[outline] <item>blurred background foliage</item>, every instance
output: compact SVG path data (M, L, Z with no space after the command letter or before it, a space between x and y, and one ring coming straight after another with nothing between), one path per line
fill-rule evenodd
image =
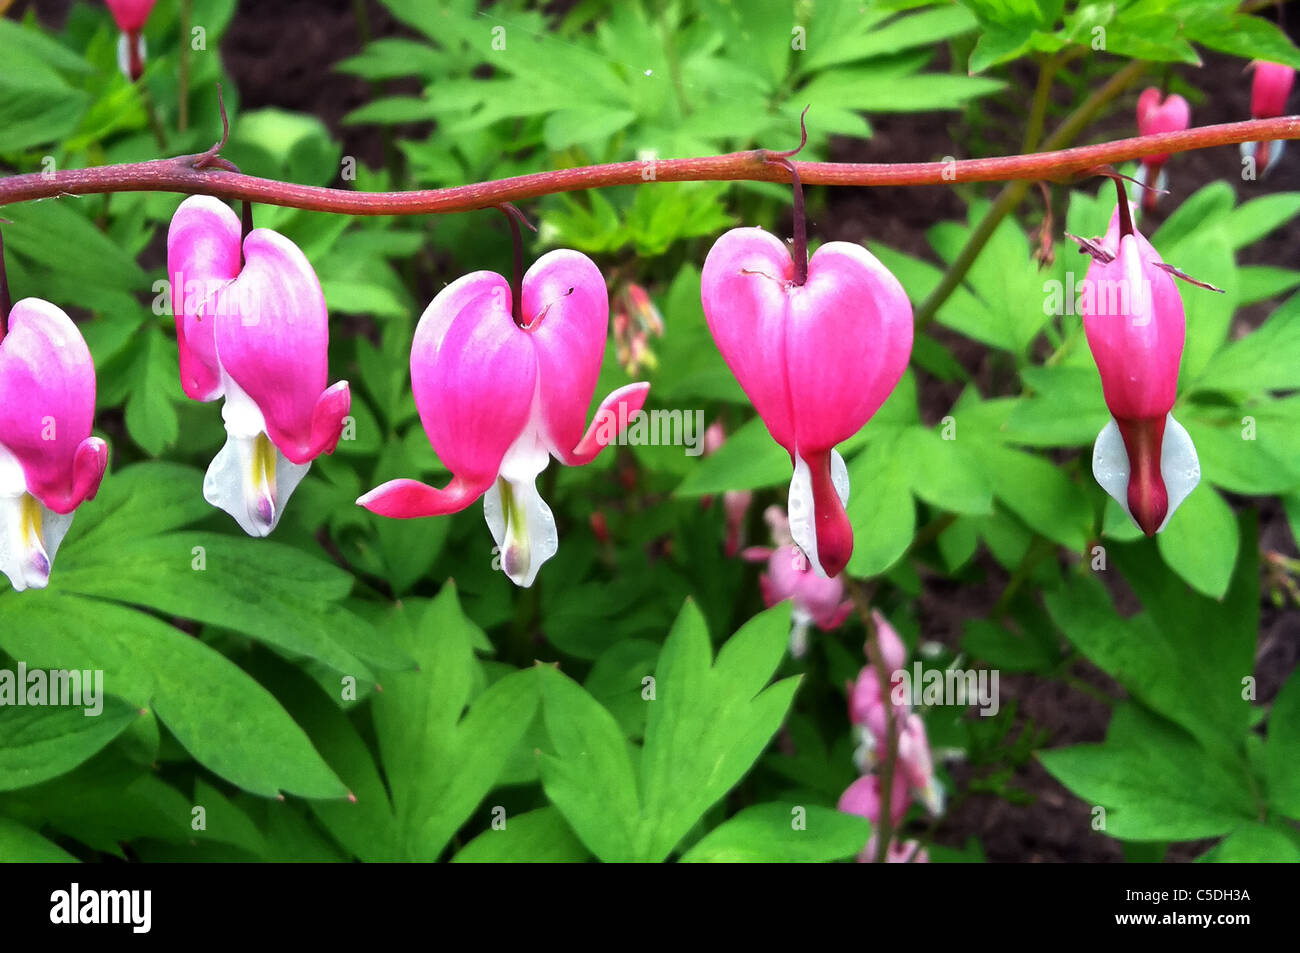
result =
M0 859L124 856L136 859L846 859L862 848L867 824L832 809L855 774L844 690L863 662L861 620L816 637L804 660L787 658L788 608L763 611L753 567L723 554L723 491L755 490L746 536L763 544L762 506L783 501L790 461L768 437L710 340L699 303L700 265L711 239L736 223L789 231L789 189L768 183L654 184L552 196L530 204L536 248L575 247L595 256L617 297L632 282L647 288L665 323L648 364L629 374L611 335L597 395L636 378L652 381L650 408L701 410L732 436L704 460L674 447L618 447L581 470L553 466L544 478L563 544L532 590L516 590L495 567L478 506L450 518L390 522L355 507L358 494L395 475L447 480L419 425L408 381L409 344L418 315L436 291L467 270L509 268L509 236L495 213L370 219L257 206L256 221L295 240L318 270L333 320L331 377L351 380L356 437L316 462L271 541L247 540L200 496L202 469L223 440L217 408L187 401L178 386L173 320L162 311L166 227L182 196L141 192L59 199L4 208L8 279L16 297L45 297L75 314L96 358L99 432L111 443L111 471L98 498L80 509L46 592L0 593L0 662L104 671L110 702L96 720L56 709L0 708ZM924 712L950 802L946 817L907 820L935 859L1300 859L1300 679L1294 676L1300 495L1299 163L1292 153L1266 182L1242 181L1234 152L1213 163L1174 156L1189 171L1144 229L1164 258L1226 293L1183 287L1189 325L1176 413L1197 443L1205 479L1157 541L1146 541L1090 477L1090 445L1108 417L1078 316L1044 308L1049 284L1083 277L1070 234L1103 234L1114 191L1083 182L1005 216L987 186L953 185L934 219L915 190L811 190L812 238L860 238L900 279L919 312L968 246L975 262L919 327L912 368L877 418L846 444L857 546L849 570L926 669L994 667L1006 675L998 718L949 705ZM1198 117L1232 110L1226 89L1256 56L1300 67L1300 52L1269 19L1223 0L1014 0L583 1L548 5L407 0L323 5L352 35L318 70L366 83L357 108L244 107L227 31L240 16L289 45L310 32L306 6L263 14L230 0L159 0L146 28L146 75L133 85L116 69L117 30L101 3L17 4L0 23L0 169L17 174L204 151L220 129L214 85L221 82L233 129L224 154L249 174L355 189L433 188L592 163L794 146L800 110L811 104L806 157L914 161L1014 152L1079 117L1078 142L1131 135L1134 94L1149 82L1186 92ZM809 810L808 832L790 831L790 805Z

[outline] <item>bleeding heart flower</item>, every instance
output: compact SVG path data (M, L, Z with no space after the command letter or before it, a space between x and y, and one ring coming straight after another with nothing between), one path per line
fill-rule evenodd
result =
M642 382L619 388L604 399L590 428L584 429L587 410L594 393L607 338L608 294L601 272L589 258L573 250L555 250L541 257L523 277L518 323L510 283L501 275L484 270L462 277L439 293L421 316L411 351L411 376L416 405L432 447L454 476L442 490L411 479L392 480L364 495L356 502L379 515L406 518L456 513L483 496L486 519L500 551L503 571L519 586L531 586L540 566L558 550L558 538L552 513L536 491L535 480L553 456L569 466L585 465L618 436L619 429L643 405L649 385Z
M747 490L731 490L724 493L723 502L726 530L724 553L729 558L736 556L739 552L743 543L745 524L753 498L752 492ZM726 439L725 427L719 419L707 427L703 439L703 455L707 457L721 448ZM712 496L701 496L701 507L709 507L712 503Z
M806 280L802 281L791 253L780 240L759 228L736 228L723 235L712 247L702 271L702 302L706 318L719 350L776 441L790 453L794 469L789 498L791 533L819 576L835 576L845 568L853 549L852 529L844 508L848 493L847 469L834 446L856 433L884 402L906 369L912 345L912 309L900 283L873 255L857 245L837 241L821 246L806 266Z
M1149 242L1134 229L1124 188L1117 180L1121 200L1104 239L1081 243L1094 256L1081 287L1080 306L1087 338L1100 374L1105 399L1113 419L1101 432L1094 447L1093 470L1096 479L1149 537L1160 531L1200 479L1199 461L1188 433L1170 414L1177 395L1177 380L1185 333L1184 308L1172 275L1184 276L1164 263Z
M102 439L91 436L97 384L91 355L79 330L66 314L52 303L29 297L15 304L8 315L8 333L0 315L0 568L16 590L46 587L55 554L71 523L76 507L96 494L107 465L107 446Z
M942 813L944 800L943 789L935 774L932 757L924 722L917 713L908 713L902 718L898 744L898 769L902 772L911 788L928 811L934 816Z
M1137 121L1138 133L1143 136L1185 130L1190 126L1190 107L1182 96L1175 94L1162 100L1160 90L1149 86L1139 97L1137 105ZM1147 155L1142 158L1137 180L1158 190L1166 188L1167 178L1163 167L1169 157L1168 153ZM1142 208L1149 213L1155 210L1159 193L1151 189L1143 191Z
M117 25L122 32L119 39L118 56L119 69L132 81L138 80L142 74L145 55L145 47L142 31L156 0L105 0Z
M1251 65L1254 71L1252 82L1251 109L1252 119L1276 118L1285 115L1287 102L1295 79L1295 69L1282 64L1256 60ZM1270 142L1241 143L1242 154L1252 158L1261 176L1268 173L1282 156L1285 144L1284 139Z
M184 200L172 220L168 237L168 264L179 347L181 385L189 397L203 402L225 397L222 414L229 437L204 476L204 495L208 502L228 512L250 536L266 536L275 528L290 497L318 455L335 450L351 406L347 381L328 386L328 317L321 285L302 251L284 236L267 229L253 229L242 242L240 221L229 207L212 197L196 196Z

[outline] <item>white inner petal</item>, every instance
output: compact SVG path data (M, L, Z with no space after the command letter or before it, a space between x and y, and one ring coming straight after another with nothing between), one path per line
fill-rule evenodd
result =
M16 592L31 588L45 588L56 553L71 524L74 514L58 514L27 493L25 476L17 459L8 449L0 444L0 570L10 581Z
M265 419L255 403L233 380L222 373L225 397L222 414L227 432L227 441L210 465L204 479L203 491L206 501L230 514L249 536L266 537L277 525L288 501L312 464L294 464L265 437ZM265 479L265 466L258 458L259 437L263 453L274 452L274 481Z
M537 428L530 423L504 456L497 480L484 496L484 515L496 544L501 567L515 584L525 588L531 586L541 566L558 551L558 535L552 512L538 493L535 484L536 478L547 466L550 456Z
M814 505L809 466L801 456L796 455L788 499L788 510L790 534L794 542L806 555L814 571L823 578L827 577L819 558L816 539ZM831 481L842 505L847 505L849 493L849 481L846 464L838 451L831 449Z
M1184 427L1168 414L1161 452L1161 473L1165 486L1168 502L1166 517L1156 532L1163 531L1173 514L1200 481L1200 465L1192 440ZM1133 515L1128 504L1128 485L1130 474L1130 461L1118 426L1113 417L1100 433L1094 446L1093 459L1093 473L1098 483L1121 507L1132 521Z
M1167 514L1158 531L1163 530L1176 510L1199 483L1201 475L1199 462L1194 445L1186 429L1169 414L1167 420L1161 455L1161 471L1168 497L1168 507Z

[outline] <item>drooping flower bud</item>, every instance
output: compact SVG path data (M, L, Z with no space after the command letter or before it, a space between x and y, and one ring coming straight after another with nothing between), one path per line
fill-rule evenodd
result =
M1279 63L1258 60L1251 63L1253 71L1251 101L1251 114L1253 119L1265 119L1276 118L1286 114L1286 106L1295 78L1295 69ZM1241 148L1243 156L1251 157L1258 175L1263 176L1275 166L1282 156L1285 144L1284 139L1268 142L1242 143Z
M1162 99L1160 90L1149 86L1139 97L1137 107L1137 126L1139 135L1143 136L1185 130L1190 126L1190 107L1182 96L1174 94ZM1151 212L1155 210L1160 191L1166 188L1167 178L1163 167L1170 156L1167 152L1143 157L1137 178L1140 183L1154 187L1143 191L1142 204L1144 211Z
M7 316L7 331L0 339L0 568L17 591L47 586L54 557L81 502L95 497L107 465L107 445L91 434L97 385L92 358L79 329L59 307L34 297L15 303ZM6 316L0 313L0 329L4 328Z
M1194 446L1185 429L1172 417L1185 332L1184 309L1172 275L1178 273L1165 264L1150 243L1134 228L1123 186L1116 180L1121 198L1105 238L1082 244L1094 256L1081 287L1080 305L1086 335L1101 378L1105 400L1113 419L1100 434L1094 447L1093 470L1098 483L1113 497L1148 536L1156 534L1199 481L1200 469Z

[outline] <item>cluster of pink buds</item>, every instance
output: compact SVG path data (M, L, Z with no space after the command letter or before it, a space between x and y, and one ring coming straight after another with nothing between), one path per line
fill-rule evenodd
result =
M753 499L753 493L748 490L731 490L723 493L723 506L725 518L726 532L724 551L728 558L737 556L744 541L744 532L746 519ZM708 456L720 449L727 439L723 422L719 420L712 423L705 431L703 442L703 455ZM712 497L706 496L701 498L701 505L708 508L712 503Z
M750 562L767 562L767 572L760 575L760 587L765 605L770 607L788 599L792 601L791 653L795 658L802 658L807 652L809 627L814 624L824 631L830 631L843 623L853 609L853 602L845 597L844 582L838 577L826 577L813 572L810 563L792 537L789 520L779 506L771 506L763 513L771 531L775 547L747 547L741 557Z
M643 367L653 371L658 367L658 359L650 347L650 337L663 337L664 325L662 316L643 286L628 281L614 296L612 322L618 363L632 376L638 375Z
M96 394L96 379L91 354L79 330L64 311L43 299L26 298L9 307L7 289L0 260L0 569L17 591L47 586L54 557L81 502L95 497L107 465L108 450L104 440L91 436Z
M1253 70L1251 101L1251 114L1253 119L1269 119L1285 115L1287 102L1293 86L1296 71L1290 66L1266 61L1255 61L1250 65ZM1259 175L1267 174L1281 158L1285 143L1284 139L1272 142L1242 143L1242 155L1251 158Z
M1161 91L1153 86L1141 92L1137 105L1137 125L1139 135L1143 136L1186 130L1190 124L1190 106L1182 96L1174 94L1162 99ZM1167 181L1164 166L1170 156L1166 153L1143 156L1137 177L1139 183L1150 187L1143 192L1142 205L1144 211L1149 213L1155 211L1160 192L1166 188Z
M118 65L122 72L133 82L139 79L143 73L145 57L145 43L142 32L156 0L105 0L121 33L118 48Z
M880 612L872 610L880 661L888 676L889 694L883 694L881 673L875 664L864 665L855 681L847 686L849 718L859 741L853 760L861 776L841 796L838 809L868 818L874 825L880 822L883 807L882 780L877 768L889 749L891 724L896 757L890 789L889 810L891 828L896 828L905 815L910 799L914 797L933 815L943 811L943 790L936 776L923 719L912 710L903 688L902 669L906 662L906 648L897 633ZM923 863L927 858L915 842L898 843L894 840L887 846L886 859L891 862L913 860ZM858 858L866 862L875 859L878 843L874 835Z

